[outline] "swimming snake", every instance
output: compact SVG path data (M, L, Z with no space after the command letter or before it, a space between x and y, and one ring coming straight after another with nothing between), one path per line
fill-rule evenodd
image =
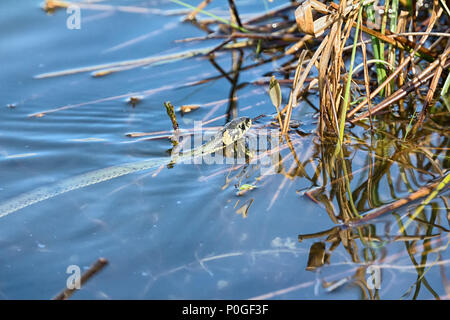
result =
M93 171L60 181L52 185L41 187L8 200L0 205L0 218L4 217L12 213L36 203L49 199L70 191L78 189L109 180L132 173L159 167L187 159L213 153L237 141L243 137L252 124L252 119L245 117L241 117L233 120L228 123L218 132L214 136L210 141L205 143L198 147L178 154L171 157L152 159L113 166Z

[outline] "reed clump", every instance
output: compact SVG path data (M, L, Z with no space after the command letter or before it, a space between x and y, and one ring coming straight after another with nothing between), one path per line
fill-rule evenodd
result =
M299 235L299 240L316 239L312 245L307 270L314 270L329 262L331 253L342 244L354 263L367 265L356 270L355 275L365 297L372 299L379 298L379 291L370 289L364 278L365 269L376 257L374 250L394 241L404 242L411 260L417 271L417 280L405 294L417 298L421 289L425 287L434 298L440 297L426 280L423 263L431 252L430 244L447 240L448 229L438 222L447 219L448 201L444 195L449 186L449 144L450 105L448 96L450 59L450 12L445 1L435 0L421 3L407 0L365 1L358 0L333 2L308 0L301 3L293 2L252 17L240 17L238 4L230 0L230 19L216 19L211 15L205 21L199 17L213 1L203 1L186 19L208 33L204 38L186 39L185 41L205 41L211 39L223 39L222 43L208 53L212 59L218 51L233 50L233 67L231 72L220 72L232 85L228 118L237 110L232 103L238 89L237 74L245 69L241 67L245 52L253 52L260 60L248 68L286 58L283 66L253 83L267 86L270 99L275 108L271 125L279 128L285 141L281 148L287 150L276 165L277 171L288 179L301 178L311 181L311 188L301 193L321 206L337 226L331 229L307 235ZM315 134L320 140L312 146L313 154L302 160L295 150L304 135L293 125L296 112L302 105L303 100L315 110L318 118ZM375 226L379 218L388 213L396 219L397 234L385 225L385 235L380 235ZM421 241L422 261L415 260L413 251ZM410 204L407 217L400 218L399 210ZM288 98L283 100L280 87L290 88ZM284 180L271 202L270 207L286 185ZM408 234L405 229L411 224L415 225L414 234ZM317 105L309 102L310 96L316 97ZM352 163L357 156L364 165ZM358 248L359 242L364 248L362 256ZM448 241L439 248L445 251ZM290 158L292 166L284 167Z

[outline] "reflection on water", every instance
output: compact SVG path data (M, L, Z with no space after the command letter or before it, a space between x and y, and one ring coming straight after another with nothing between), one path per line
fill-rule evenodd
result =
M108 258L109 266L90 281L73 298L101 299L110 298L152 298L165 299L198 298L351 299L436 298L448 295L448 246L449 240L448 191L442 192L420 210L418 204L438 185L449 166L448 115L436 113L425 122L412 139L402 139L410 120L380 121L374 134L363 124L352 127L343 148L343 158L335 155L336 140L316 136L316 95L306 97L294 115L301 123L293 123L288 138L280 137L271 117L259 117L248 134L258 141L246 149L246 162L236 164L179 164L130 175L70 192L28 207L0 219L0 298L51 298L65 286L68 265L78 265L84 270L99 257ZM200 120L211 133L238 116L256 117L273 113L264 77L276 72L292 72L290 60L269 46L256 56L254 51L230 48L205 58L203 54L216 48L222 41L174 43L178 40L203 35L194 25L181 22L179 15L167 15L168 10L178 9L174 4L160 1L127 1L127 5L159 9L142 12L83 9L81 30L69 30L65 27L66 13L61 9L48 16L32 0L13 4L5 1L0 4L0 21L10 27L0 30L7 46L0 54L6 63L1 76L0 94L4 107L0 112L0 203L41 186L46 186L77 175L118 164L170 156L172 131L163 103L169 100L175 105L182 135L189 138L194 132L194 121ZM242 5L242 15L260 12L264 7L256 0ZM37 79L32 77L62 70L70 75ZM221 14L226 3L217 1L214 11ZM267 141L267 133L275 138L263 148L257 142Z

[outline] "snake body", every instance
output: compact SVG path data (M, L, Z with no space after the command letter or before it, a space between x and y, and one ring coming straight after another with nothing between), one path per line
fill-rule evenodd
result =
M132 173L150 169L191 158L213 153L224 147L237 141L244 136L246 132L250 127L252 122L250 118L242 117L233 120L228 123L208 142L194 149L189 150L168 158L160 158L141 161L114 166L109 167L93 171L70 178L61 181L49 186L41 187L8 200L0 205L0 218L36 203L49 199L70 191L78 189L109 180Z

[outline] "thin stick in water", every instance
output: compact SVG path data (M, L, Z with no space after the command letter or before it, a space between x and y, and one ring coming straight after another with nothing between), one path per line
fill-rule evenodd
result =
M93 276L99 272L109 263L107 259L103 258L99 258L81 277L80 282L81 286L82 286ZM61 292L51 300L66 300L70 298L76 290L80 290L75 288L71 289L67 288Z

